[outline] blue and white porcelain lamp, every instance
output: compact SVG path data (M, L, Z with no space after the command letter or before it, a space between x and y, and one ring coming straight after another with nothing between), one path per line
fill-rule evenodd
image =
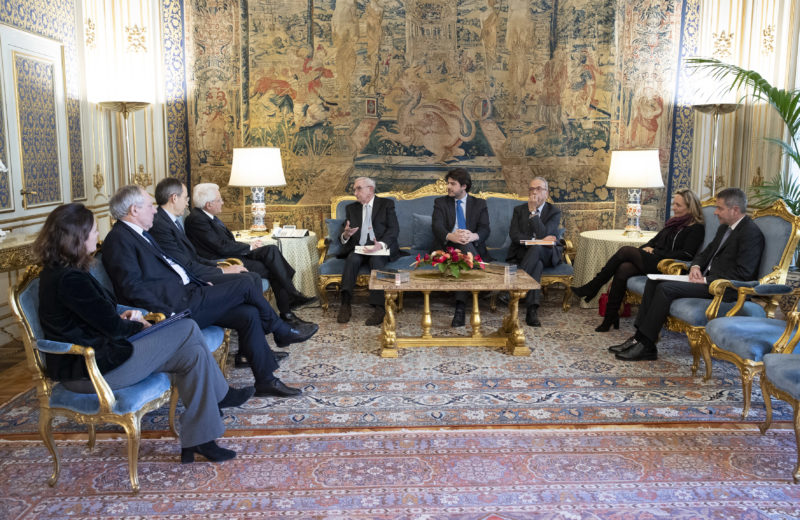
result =
M663 188L663 183L659 158L659 152L656 148L646 150L624 150L612 151L611 162L606 186L610 188L628 188L628 201L626 211L627 223L623 235L631 237L640 237L642 233L639 223L641 212L641 189L646 188Z
M251 231L266 232L265 217L266 211L265 196L265 188L286 185L283 167L279 148L258 147L260 148L235 148L233 152L232 168L229 186L242 187L250 187L252 194L251 212L252 218Z

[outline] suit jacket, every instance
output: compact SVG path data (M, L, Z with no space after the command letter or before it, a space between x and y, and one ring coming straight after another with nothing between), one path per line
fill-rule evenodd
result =
M118 300L124 304L140 307L152 312L161 312L167 315L189 308L192 288L197 286L192 283L184 285L180 276L163 257L153 245L122 221L118 221L107 235L102 247L102 262L112 282Z
M123 319L119 317L113 296L88 272L75 268L57 266L44 268L40 275L39 298L39 318L46 339L77 344L94 348L96 361L101 373L105 373L121 365L132 355L133 347L126 338L140 331L143 327L141 323ZM46 370L49 378L61 381L88 378L83 356L46 354Z
M371 219L374 234L376 241L385 243L390 252L390 261L400 256L398 241L399 231L399 226L395 211L394 200L382 198L376 196L373 200ZM360 227L363 219L363 205L357 201L346 206L345 211L347 219L350 223L350 227ZM361 235L361 229L354 233L343 246L344 252L339 255L340 258L345 258L352 252L359 243Z
M682 260L691 260L697 253L704 239L705 228L704 224L696 223L679 230L664 228L654 237L645 244L639 246L639 250L645 247L652 247L654 256L659 260L666 258Z
M187 237L194 245L199 255L209 259L246 256L250 251L250 244L236 241L231 231L216 217L212 220L201 209L193 208L185 220L184 225Z
M519 240L527 240L533 237L542 238L552 235L557 237L562 213L560 209L549 202L545 202L540 215L531 219L527 202L514 208L509 231L511 242L507 258L508 261L519 262L524 258L528 246L521 245ZM552 248L552 265L557 265L561 262L563 247L558 241Z
M186 234L177 227L171 217L163 208L159 207L155 216L153 224L149 232L158 243L161 248L171 257L179 262L194 274L205 279L210 279L222 274L215 261L198 256L197 252L191 241L187 238Z
M698 265L703 272L712 259L710 272L705 276L708 284L717 279L725 279L745 281L750 281L758 279L758 270L765 242L763 235L758 227L749 216L745 216L734 229L717 254L715 254L723 237L729 226L725 225L720 225L714 239L708 246L693 259L692 265Z
M488 208L485 200L468 195L467 200L465 217L467 230L479 234L478 240L474 244L479 254L486 260L490 260L485 243L490 233L490 228ZM447 196L435 198L432 219L432 229L435 240L434 247L441 249L445 247L447 242L446 235L451 232L456 222L455 198Z

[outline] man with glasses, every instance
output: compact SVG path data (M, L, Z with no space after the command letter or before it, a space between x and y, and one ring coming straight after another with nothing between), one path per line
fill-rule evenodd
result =
M192 200L194 207L185 220L185 231L188 238L194 245L199 255L208 259L239 258L248 270L255 272L268 280L273 290L281 319L293 326L309 323L301 319L291 311L295 308L315 301L317 297L307 297L296 289L292 281L295 271L275 245L263 245L259 239L251 243L237 242L233 234L217 216L221 212L224 203L217 185L212 183L202 183L194 186Z
M561 261L563 247L558 243L557 238L561 217L561 210L547 201L549 190L547 180L542 177L535 177L529 183L529 198L527 202L514 208L509 233L511 240L507 261L516 263L527 273L539 283L544 268L558 265ZM538 310L542 290L529 290L524 301L527 306L526 322L529 326L540 327L541 323L538 317ZM523 245L521 241L533 239L551 241L554 245Z

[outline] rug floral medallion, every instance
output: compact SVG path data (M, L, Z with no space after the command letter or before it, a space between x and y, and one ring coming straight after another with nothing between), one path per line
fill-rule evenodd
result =
M298 398L254 398L240 408L226 410L225 421L229 430L271 431L327 429L490 426L726 422L741 421L743 397L738 371L729 363L713 361L713 378L706 382L690 374L691 357L685 336L664 331L657 361L628 363L617 361L605 348L624 341L632 334L632 319L623 319L621 328L607 333L593 332L600 320L595 310L573 308L564 314L556 304L541 307L542 328L524 327L532 355L514 358L498 348L464 347L401 348L399 359L380 358L379 328L362 325L371 310L367 305L354 305L353 319L347 324L336 324L337 302L333 302L327 313L316 307L299 310L299 316L320 323L320 332L309 341L288 347L290 354L276 374L286 383L304 389ZM32 390L0 407L0 435L38 432L37 401ZM469 328L450 329L452 309L446 300L433 300L434 334L468 335ZM419 334L419 310L422 301L411 296L398 319L400 335ZM167 429L167 411L165 407L144 417L143 431ZM750 412L746 420L754 423L764 420L763 400L756 382ZM500 328L503 313L485 309L480 317L485 332ZM250 369L234 369L231 360L229 379L234 386L253 384ZM791 420L791 407L778 400L773 402L775 421ZM84 431L78 424L56 424L56 431Z

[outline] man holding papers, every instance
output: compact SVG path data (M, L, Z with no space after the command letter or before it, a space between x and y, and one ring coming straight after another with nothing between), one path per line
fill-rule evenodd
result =
M345 251L338 257L346 259L341 281L341 304L337 318L338 323L346 323L350 321L352 293L355 286L359 270L362 265L368 263L371 269L382 269L390 261L400 256L398 241L399 227L395 211L394 200L375 197L375 181L367 177L358 177L354 183L354 194L357 200L346 207L346 221L340 239ZM369 295L369 303L375 308L366 321L366 325L373 326L380 325L384 318L384 292L372 290Z
M609 351L617 353L615 358L626 361L657 360L656 342L660 331L668 317L671 303L678 298L711 298L708 285L716 279L747 281L756 280L758 268L765 241L760 229L745 213L747 205L745 193L737 188L727 188L717 194L715 214L718 218L720 225L713 241L693 259L687 281L665 281L648 279L635 323L637 333L622 344L609 347Z
M556 238L560 224L561 210L547 201L549 190L547 179L536 177L529 182L529 202L515 207L509 230L511 241L507 261L516 263L527 273L539 283L544 267L557 266L561 261L563 247L558 242ZM529 326L540 327L541 323L537 315L542 290L529 290L524 301L527 306L526 322ZM537 243L525 243L532 240Z

